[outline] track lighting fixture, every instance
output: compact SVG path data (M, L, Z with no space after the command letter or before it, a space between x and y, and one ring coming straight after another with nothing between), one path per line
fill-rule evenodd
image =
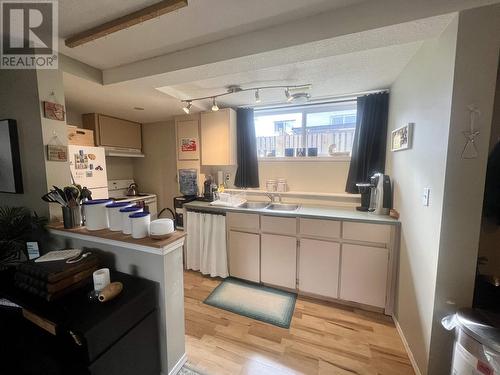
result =
M259 90L258 88L255 92L255 101L256 103L260 103L261 102Z
M190 113L190 109L192 106L192 105L191 101L187 101L187 104L182 108L186 114L189 114Z
M211 110L214 112L218 111L219 109L219 108L216 102L216 98L214 97L213 96L213 101Z
M305 91L311 89L312 85L308 84L304 85L280 85L264 86L248 88L241 88L240 86L236 85L227 86L227 91L219 94L205 97L193 98L181 100L185 104L182 109L188 115L192 106L192 102L210 99L212 100L212 111L218 111L219 107L216 100L220 97L247 91L254 91L256 104L261 102L260 91L270 89L285 89L286 102L290 102L297 99L306 100L310 99L310 94Z

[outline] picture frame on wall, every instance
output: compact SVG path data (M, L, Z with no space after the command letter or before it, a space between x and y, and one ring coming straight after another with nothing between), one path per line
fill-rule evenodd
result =
M19 144L16 120L10 119L2 119L0 122L0 192L23 194L23 189Z
M391 151L400 151L409 149L412 147L413 129L414 123L408 123L408 124L392 131L391 134Z

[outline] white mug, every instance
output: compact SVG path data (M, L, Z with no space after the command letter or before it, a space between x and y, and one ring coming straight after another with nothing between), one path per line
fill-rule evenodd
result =
M110 272L108 268L103 268L93 272L93 276L94 288L95 291L100 291L110 284Z

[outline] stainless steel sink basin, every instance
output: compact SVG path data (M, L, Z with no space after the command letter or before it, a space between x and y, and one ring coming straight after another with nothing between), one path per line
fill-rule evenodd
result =
M270 204L266 202L247 202L239 206L240 208L255 209L261 209L265 208Z
M287 204L277 203L273 203L266 207L267 210L282 211L294 211L298 209L299 205L295 204Z

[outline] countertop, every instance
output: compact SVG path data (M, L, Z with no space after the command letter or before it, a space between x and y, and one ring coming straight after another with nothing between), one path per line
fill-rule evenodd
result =
M181 231L175 231L169 238L158 240L147 237L140 239L135 239L130 235L123 234L121 231L111 231L108 229L94 231L90 231L83 227L71 229L65 229L61 223L59 224L51 224L46 227L51 231L58 231L66 233L71 236L82 236L94 237L110 241L117 241L129 244L129 247L138 247L142 248L146 247L156 249L163 249L165 248L186 236L186 233Z
M354 208L305 205L300 205L298 209L294 211L275 211L263 209L252 209L236 207L230 207L212 206L209 202L199 201L193 201L183 205L187 210L197 210L211 212L232 212L255 213L272 216L293 217L297 217L323 219L334 219L346 221L371 222L382 224L400 225L400 221L387 215L376 215L371 213L358 211Z

